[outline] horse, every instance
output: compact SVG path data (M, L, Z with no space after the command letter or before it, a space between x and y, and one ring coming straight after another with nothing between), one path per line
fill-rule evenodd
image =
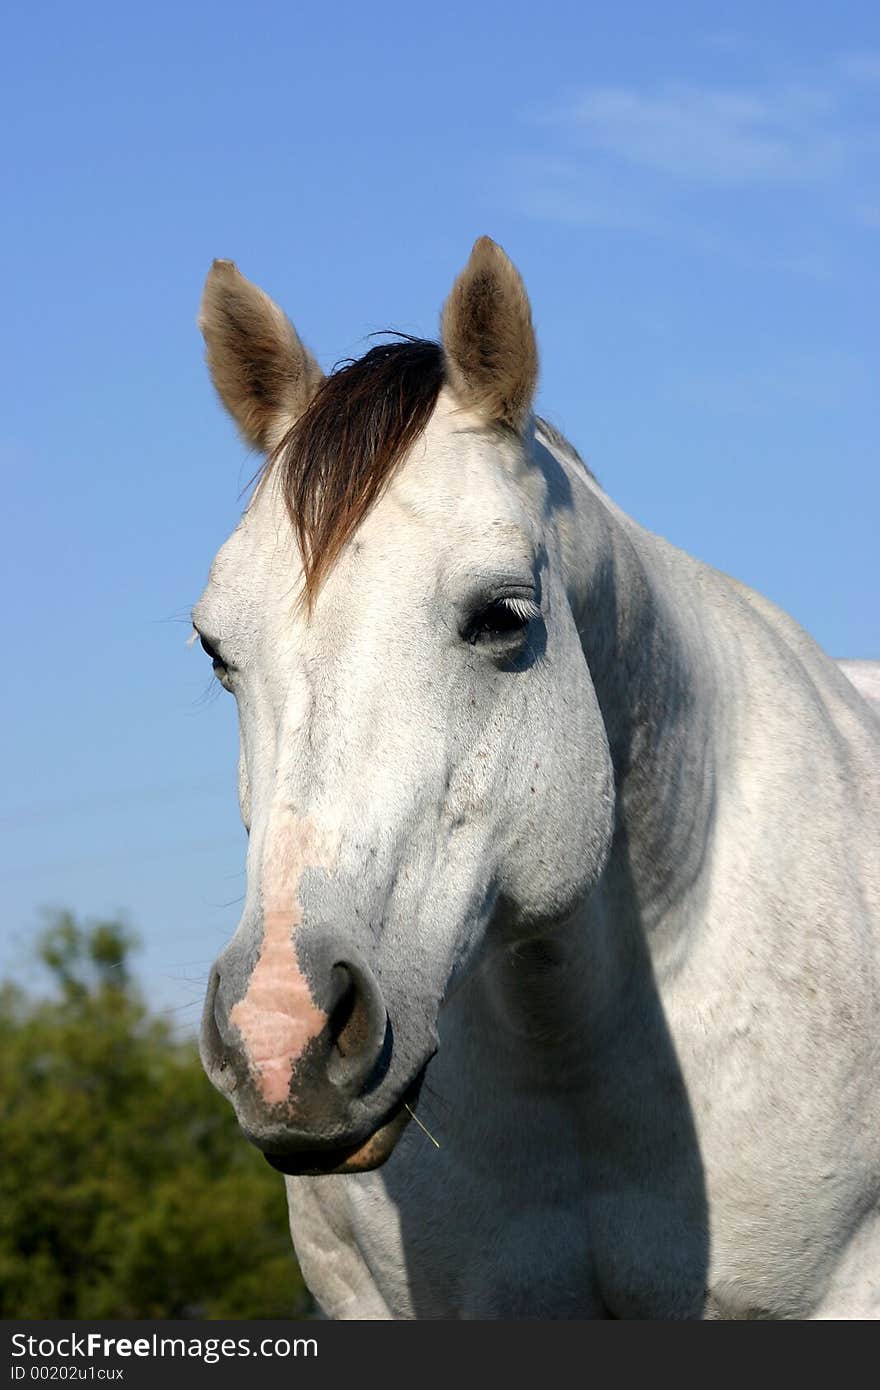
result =
M244 1135L286 1179L293 1242L306 1282L330 1319L864 1318L880 1316L880 872L880 717L840 668L774 603L636 525L610 498L568 441L532 410L539 363L529 300L520 274L497 243L481 237L444 304L439 343L400 336L325 375L282 310L226 260L210 268L199 313L210 373L221 401L263 463L240 523L216 555L192 622L221 684L236 697L240 727L239 802L248 837L246 895L239 926L211 969L199 1040L207 1077L232 1103Z

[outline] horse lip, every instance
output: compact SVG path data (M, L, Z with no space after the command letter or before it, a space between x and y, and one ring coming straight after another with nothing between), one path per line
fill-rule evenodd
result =
M412 1108L416 1105L428 1065L427 1061L403 1095L368 1134L348 1145L307 1149L300 1148L284 1152L263 1151L264 1157L272 1168L288 1176L312 1176L365 1171L381 1166L391 1154L410 1119Z

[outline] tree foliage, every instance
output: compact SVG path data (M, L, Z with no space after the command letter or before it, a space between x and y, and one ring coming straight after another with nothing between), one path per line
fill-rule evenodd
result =
M242 1138L230 1106L207 1083L193 1042L176 1038L165 1020L150 1015L128 969L135 940L118 921L79 925L69 913L57 914L38 941L38 953L54 984L50 996L36 999L11 983L0 986L0 1315L8 1317L303 1317L309 1303L290 1245L283 1182Z

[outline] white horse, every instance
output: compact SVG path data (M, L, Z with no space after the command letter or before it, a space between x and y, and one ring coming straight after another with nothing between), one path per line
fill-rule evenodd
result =
M481 238L445 304L441 345L414 340L382 345L326 379L282 312L227 261L212 267L200 316L213 380L246 440L269 458L241 524L220 550L192 619L222 683L236 695L241 730L240 803L249 838L247 896L239 928L213 969L201 1034L205 1069L234 1105L244 1132L286 1174L294 1242L309 1287L332 1318L711 1317L868 1317L880 1315L880 971L878 893L880 718L795 621L761 596L640 528L614 505L566 441L531 413L538 363L528 301L519 275L497 245Z

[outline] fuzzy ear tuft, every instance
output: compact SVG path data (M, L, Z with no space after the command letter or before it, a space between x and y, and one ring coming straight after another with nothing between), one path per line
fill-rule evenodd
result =
M528 417L537 382L538 356L529 302L521 276L500 246L487 237L478 238L468 262L456 281L442 312L442 335L448 383L461 404L494 421L521 431Z
M201 303L198 322L205 339L209 369L215 388L247 444L264 452L273 448L305 409L324 377L321 369L301 341L286 315L262 290L243 277L231 260L215 260L207 277Z

